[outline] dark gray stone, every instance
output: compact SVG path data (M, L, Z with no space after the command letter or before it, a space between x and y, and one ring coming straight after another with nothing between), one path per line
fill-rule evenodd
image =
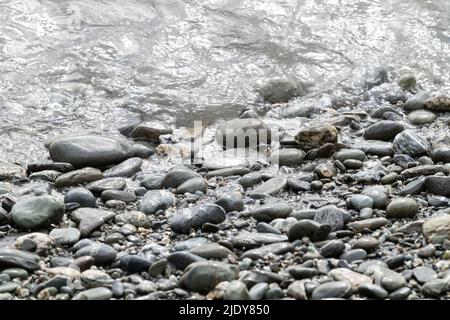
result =
M54 140L49 146L49 151L51 159L56 162L63 162L72 164L75 168L92 167L103 167L111 164L115 164L125 160L133 156L135 152L133 146L126 141L104 136L93 134L77 134L62 136Z
M172 216L170 221L172 230L178 233L188 233L192 229L196 229L200 228L203 224L208 223L218 224L224 221L226 217L225 210L221 207L217 205L213 204L204 204L197 207L192 208L188 208L182 209L178 211Z
M13 207L10 214L11 219L19 228L33 230L46 227L54 223L59 223L64 214L65 206L62 201L52 196L39 196L35 197L21 198Z
M160 210L164 211L174 204L175 198L173 194L167 191L163 190L149 190L144 196L141 200L139 207L139 210L147 214L154 214Z
M292 211L292 207L286 203L282 202L277 202L275 203L270 203L256 208L250 211L250 213L256 220L265 222L269 222L275 219L282 218L287 218Z
M209 262L196 262L189 265L186 269L180 280L180 285L192 291L199 292L207 292L214 288L219 283L225 281L233 281L238 275L238 268L237 266L219 262L207 261Z
M95 207L96 203L96 199L92 192L91 191L87 189L82 187L72 189L65 195L64 199L64 203L75 203L79 204L80 207Z
M389 141L395 138L396 135L404 130L404 126L398 122L386 120L382 120L377 122L373 124L365 130L364 134L364 138L368 140L374 140Z
M347 282L341 281L334 281L330 282L324 283L315 288L312 294L312 300L320 300L330 298L341 298L347 296L351 290L351 286Z
M104 171L103 174L106 177L131 177L135 174L140 171L140 168L143 162L142 158L134 157L129 159L128 159L117 165Z

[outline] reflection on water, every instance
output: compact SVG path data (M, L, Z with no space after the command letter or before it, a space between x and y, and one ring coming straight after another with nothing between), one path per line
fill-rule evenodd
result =
M418 72L421 85L431 90L438 88L449 90L450 4L449 0L283 0L122 0L108 1L86 0L73 1L57 0L0 0L0 160L27 161L45 156L43 141L48 137L70 129L89 128L113 132L124 124L142 119L155 118L179 125L192 125L192 121L198 118L209 121L234 117L246 106L259 104L254 88L257 81L263 78L284 75L315 83L313 91L339 94L352 89L352 80L369 63L384 63L394 75L400 67L409 66Z

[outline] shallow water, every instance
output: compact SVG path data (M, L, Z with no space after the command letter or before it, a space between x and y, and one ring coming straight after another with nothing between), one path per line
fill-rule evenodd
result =
M352 88L354 80L368 64L379 63L387 66L392 76L402 67L411 67L417 72L420 85L429 90L450 90L450 2L446 0L393 0L389 1L357 0L128 0L103 1L91 0L71 1L0 0L0 160L27 162L47 156L43 144L46 138L68 130L92 128L113 133L122 125L138 120L156 118L178 126L192 126L192 121L198 119L210 122L218 119L235 117L245 105L260 105L254 86L258 80L275 76L293 77L314 83L312 91L339 96Z

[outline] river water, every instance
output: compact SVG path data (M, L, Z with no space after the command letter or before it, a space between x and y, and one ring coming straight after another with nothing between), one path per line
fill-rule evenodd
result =
M352 87L353 82L367 65L375 63L385 65L393 77L403 67L413 68L422 87L429 90L450 91L450 2L446 0L366 0L111 0L107 1L89 0L70 1L60 0L0 0L0 160L22 162L45 158L44 141L49 137L74 129L95 129L111 133L127 123L157 118L176 126L191 126L193 120L213 121L223 118L233 118L247 105L260 105L254 84L263 79L278 76L293 77L313 84L312 92L338 95Z

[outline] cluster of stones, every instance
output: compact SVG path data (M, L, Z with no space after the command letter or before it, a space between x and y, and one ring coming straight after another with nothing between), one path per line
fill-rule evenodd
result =
M300 126L293 135L281 134L280 144L271 149L273 137L280 134L258 117L256 111L246 110L240 118L220 123L214 143L222 149L201 164L177 164L163 170L157 163L165 157L154 152L160 142L173 135L172 129L159 121L144 122L120 130L125 137L114 137L85 132L60 136L47 143L51 161L28 164L27 169L15 164L1 164L0 253L0 299L240 299L410 299L447 297L450 284L450 212L448 208L450 192L450 137L429 138L418 130L435 122L439 112L450 111L450 99L446 96L429 97L427 93L415 90L416 82L412 75L399 77L397 91L381 90L387 79L383 69L377 75L364 83L369 93L378 93L382 101L390 103L368 113L364 111L329 117L319 117L316 123ZM262 98L269 103L281 105L283 117L298 117L289 101L303 93L302 85L290 80L274 79L260 87ZM259 156L255 159L231 157L238 147L256 150ZM244 139L244 145L236 143L250 129L257 139Z

